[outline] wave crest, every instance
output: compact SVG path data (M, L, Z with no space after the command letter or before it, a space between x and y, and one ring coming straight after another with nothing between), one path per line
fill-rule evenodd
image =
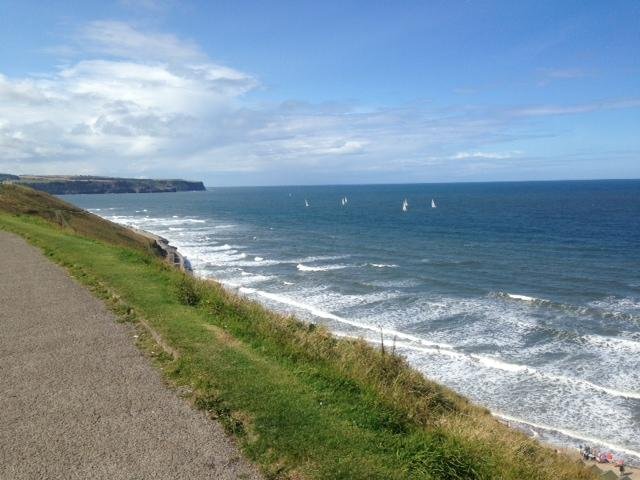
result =
M315 266L309 266L299 263L296 268L300 271L307 272L317 272L335 270L347 268L347 265L337 265Z

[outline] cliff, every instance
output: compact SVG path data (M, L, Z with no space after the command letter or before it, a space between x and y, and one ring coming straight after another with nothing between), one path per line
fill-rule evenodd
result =
M198 181L190 181L175 179L158 180L152 179L142 179L120 178L88 176L39 176L25 175L21 176L1 175L0 181L22 184L38 190L57 195L72 194L133 193L154 193L188 191L205 191L204 183Z

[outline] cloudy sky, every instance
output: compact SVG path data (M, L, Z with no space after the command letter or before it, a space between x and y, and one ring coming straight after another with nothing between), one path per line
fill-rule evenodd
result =
M208 1L148 0L40 2L0 0L0 173L93 174L140 177L179 177L204 180L209 185L246 185L620 178L640 178L640 1L374 1Z

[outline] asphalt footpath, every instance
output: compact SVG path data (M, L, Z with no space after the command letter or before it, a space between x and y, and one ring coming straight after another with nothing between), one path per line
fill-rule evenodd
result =
M163 384L160 374L136 348L131 327L117 323L115 317L101 302L70 278L68 274L19 237L0 231L0 419L0 480L27 479L261 479L256 467L249 463L219 425L191 407Z

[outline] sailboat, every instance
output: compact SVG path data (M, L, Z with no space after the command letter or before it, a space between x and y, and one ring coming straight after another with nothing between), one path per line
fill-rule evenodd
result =
M408 206L409 206L407 199L406 198L403 200L402 207L402 211L405 212L408 210Z
M341 199L341 205L344 206L348 203L348 200L346 196Z
M431 202L431 208L437 208L437 207L436 203L434 199L432 199Z
M305 200L305 207L309 207L310 206L306 198Z

